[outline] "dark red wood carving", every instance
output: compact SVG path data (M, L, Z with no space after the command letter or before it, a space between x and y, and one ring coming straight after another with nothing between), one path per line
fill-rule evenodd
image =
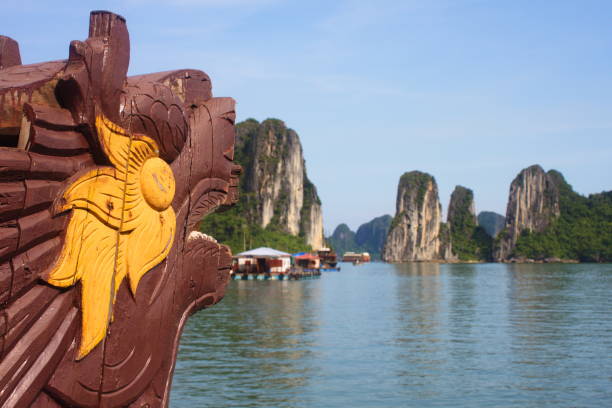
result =
M130 46L125 20L120 16L106 11L93 11L90 17L89 37L84 41L71 41L68 60L22 65L17 43L6 36L0 39L0 407L162 407L167 405L180 334L188 316L198 310L215 304L223 297L229 274L231 255L227 247L196 233L199 221L219 207L233 204L236 200L240 167L233 163L235 111L233 99L212 97L210 77L198 70L179 70L127 78ZM159 156L171 166L176 182L176 192L172 204L176 217L176 234L168 257L143 276L136 295L132 294L125 280L119 288L111 322L104 340L80 361L75 358L81 334L80 284L64 289L51 286L41 279L57 259L64 242L71 211L55 215L52 205L75 177L92 168L110 164L101 147L95 125L96 115L102 115L124 128L151 137L160 147Z

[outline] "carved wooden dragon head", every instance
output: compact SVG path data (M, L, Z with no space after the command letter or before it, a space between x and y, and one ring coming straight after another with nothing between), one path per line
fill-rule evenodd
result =
M151 407L166 406L180 333L189 314L220 301L228 281L231 256L229 249L197 231L200 219L220 207L236 203L240 167L233 162L235 112L232 98L212 98L210 78L199 70L178 70L128 78L129 38L124 18L109 12L91 12L89 39L71 42L68 60L22 66L16 41L0 36L0 145L0 212L0 405L4 407L117 406Z

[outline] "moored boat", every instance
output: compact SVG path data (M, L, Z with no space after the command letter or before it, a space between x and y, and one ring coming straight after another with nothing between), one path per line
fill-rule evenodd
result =
M340 269L337 265L337 255L332 249L328 248L322 248L318 250L318 254L320 261L320 271L340 271Z
M367 252L360 253L352 252L348 251L350 252L345 252L342 259L342 262L350 262L356 265L363 263L370 262L371 260L370 254Z

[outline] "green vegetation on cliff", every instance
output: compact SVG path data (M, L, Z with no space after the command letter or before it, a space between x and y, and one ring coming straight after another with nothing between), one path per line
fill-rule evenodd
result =
M267 154L262 147L256 145L259 133L268 134L275 138L283 132L288 131L283 122L277 119L268 119L260 124L256 119L248 119L236 125L236 141L234 155L234 162L243 166L243 173L240 179L239 194L239 202L233 207L225 211L221 211L205 216L200 225L200 231L214 237L218 242L229 246L234 254L253 248L265 246L292 253L311 250L311 246L306 243L302 230L299 236L295 236L283 231L278 224L279 210L284 204L282 194L277 202L272 219L265 229L258 225L258 203L254 190L257 183L257 176L254 171L255 167L254 160L264 163L263 170L272 173L282 153ZM304 200L306 205L302 206L302 213L309 212L312 203L321 204L314 187L304 174L305 190ZM302 226L306 225L308 221L301 219Z
M313 204L317 204L320 208L321 202L317 193L316 188L312 182L308 178L304 172L304 182L303 186L304 190L303 199L303 205L300 211L300 236L305 238L305 233L310 227L311 217L311 213L313 210Z
M612 191L589 195L585 197L575 192L559 172L552 170L547 172L555 178L559 193L560 216L542 233L523 231L517 242L513 256L537 259L553 258L578 260L584 262L612 262Z
M223 212L217 212L209 215L204 218L200 225L200 231L206 234L211 235L221 243L229 246L234 254L250 249L264 246L273 248L291 253L306 251L310 251L311 247L306 243L303 237L296 236L277 230L270 226L262 228L256 224L249 223L244 215L245 211L243 206L244 202L240 202L235 207Z
M417 193L416 201L418 206L421 207L424 201L425 195L427 191L428 186L430 183L435 184L435 178L432 176L430 174L418 171L405 172L402 176L401 175L398 189L406 192L410 192L416 189Z
M464 187L457 186L453 192L451 198L451 202L449 206L449 218L450 234L452 245L452 252L462 261L468 261L487 260L491 258L492 240L483 228L477 225L476 218L472 211L473 205L473 191Z
M485 261L491 259L492 243L492 239L482 227L476 226L471 229L466 229L461 232L457 232L451 233L452 238L452 249L461 261Z
M332 235L326 239L327 242L330 247L333 248L337 255L341 257L344 253L348 251L352 251L359 252L363 250L356 242L355 237L355 233L349 228L347 224L342 223L337 226L334 231Z
M429 174L419 171L411 171L403 174L400 178L398 188L398 192L402 192L404 201L411 201L410 197L406 195L416 191L416 199L417 207L420 209L423 205L429 183L435 184L435 178ZM398 226L402 222L405 215L405 211L400 211L390 221L389 229L392 230ZM398 194L396 206L398 206L400 201L400 196Z
M340 257L347 251L360 252L368 252L373 260L380 260L383 245L387 235L392 218L390 215L384 215L373 219L370 221L359 226L356 233L354 232L344 223L337 226L332 235L326 239L328 245L332 247Z
M377 217L359 227L355 235L355 241L358 246L370 253L372 259L380 259L385 240L391 223L392 218L389 214L383 216Z
M441 222L440 225L439 236L441 249L440 253L444 254L446 253L446 249L450 247L451 245L451 236L449 227L449 223Z

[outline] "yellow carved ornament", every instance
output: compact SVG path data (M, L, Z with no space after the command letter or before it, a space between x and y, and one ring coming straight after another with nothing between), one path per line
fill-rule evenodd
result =
M117 292L122 281L127 275L132 293L135 297L139 281L146 272L166 258L173 242L176 225L175 213L170 205L175 193L175 183L172 171L166 162L158 157L159 149L155 141L143 135L129 135L122 128L100 115L95 122L102 148L114 167L99 167L86 173L69 186L63 195L64 201L57 211L73 210L61 254L56 264L46 277L46 282L59 287L67 287L81 282L82 334L77 359L82 359L105 337Z

